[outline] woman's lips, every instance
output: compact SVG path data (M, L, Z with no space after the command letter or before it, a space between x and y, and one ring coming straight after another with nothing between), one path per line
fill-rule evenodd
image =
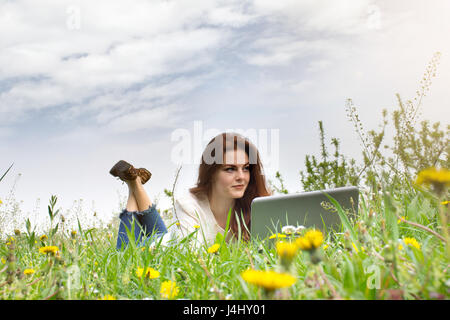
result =
M244 188L244 185L240 185L236 186L233 186L233 188L241 189Z

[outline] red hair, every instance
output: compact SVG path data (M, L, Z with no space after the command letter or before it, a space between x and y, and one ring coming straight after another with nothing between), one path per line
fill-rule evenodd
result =
M263 169L258 150L248 139L239 134L230 132L220 134L213 138L206 147L202 155L197 182L197 185L189 190L193 195L198 196L203 193L210 199L212 191L212 179L214 175L221 167L227 151L244 150L249 159L250 173L250 179L246 190L242 198L235 199L235 203L230 220L230 228L233 233L237 235L240 224L241 230L242 238L247 241L251 238L249 233L251 222L251 203L254 198L258 197L271 195L266 186L266 182L263 173ZM235 211L238 214L239 224L236 218ZM216 161L210 162L211 156ZM218 152L216 159L216 151Z

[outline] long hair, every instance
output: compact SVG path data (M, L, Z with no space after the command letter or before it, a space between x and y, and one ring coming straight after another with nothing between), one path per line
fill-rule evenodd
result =
M235 151L239 149L245 151L249 159L250 175L249 183L245 192L242 198L235 199L235 203L230 220L230 230L236 235L240 226L242 238L247 242L250 238L249 232L251 224L251 203L254 198L258 197L271 195L267 188L259 153L256 147L246 138L239 134L227 132L218 135L211 140L206 147L202 155L197 181L197 185L189 190L193 195L198 196L202 193L210 199L212 192L213 176L222 166L227 151ZM235 211L238 217L236 219Z

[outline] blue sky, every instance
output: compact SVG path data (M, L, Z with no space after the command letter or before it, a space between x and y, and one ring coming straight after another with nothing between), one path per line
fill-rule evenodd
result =
M15 166L0 184L0 199L6 199L16 179L15 198L20 201L23 215L30 214L40 198L39 214L46 215L46 205L51 195L56 193L64 210L70 208L75 200L83 199L86 211L96 210L100 216L108 218L119 211L119 194L125 195L127 188L107 173L117 160L123 159L151 171L154 175L146 187L151 199L161 198L161 209L169 205L163 195L163 188L171 188L178 165L171 160L171 152L175 145L170 136L178 129L185 129L193 134L195 121L200 121L204 130L246 130L279 131L279 166L266 168L267 179L273 179L277 169L281 172L290 191L301 191L300 176L306 154L318 154L318 120L324 121L327 138L339 137L344 153L359 160L361 146L345 113L345 99L352 98L367 129L375 129L380 122L382 108L393 109L396 105L395 93L400 93L405 100L413 98L426 66L436 51L443 52L436 77L422 107L423 118L448 124L449 114L447 94L450 77L450 47L446 35L450 29L448 1L326 1L322 0L248 1L94 1L71 0L15 1L0 0L0 145L2 152L0 171L5 171L13 161ZM195 183L197 164L183 164L176 191L181 193ZM211 137L205 137L200 142L204 147Z

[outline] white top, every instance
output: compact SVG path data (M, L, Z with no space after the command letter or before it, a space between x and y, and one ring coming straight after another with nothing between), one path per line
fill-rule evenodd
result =
M195 238L198 245L205 244L209 246L215 243L217 233L221 233L224 234L225 230L218 224L213 213L210 208L209 200L206 195L195 196L188 191L187 193L175 199L175 212L173 212L172 223L167 225L169 231L163 237L162 244L166 245L168 240L176 238L181 238L185 237L193 232L197 231ZM229 229L226 240L229 241L232 237L232 233ZM174 224L178 221L179 225Z

